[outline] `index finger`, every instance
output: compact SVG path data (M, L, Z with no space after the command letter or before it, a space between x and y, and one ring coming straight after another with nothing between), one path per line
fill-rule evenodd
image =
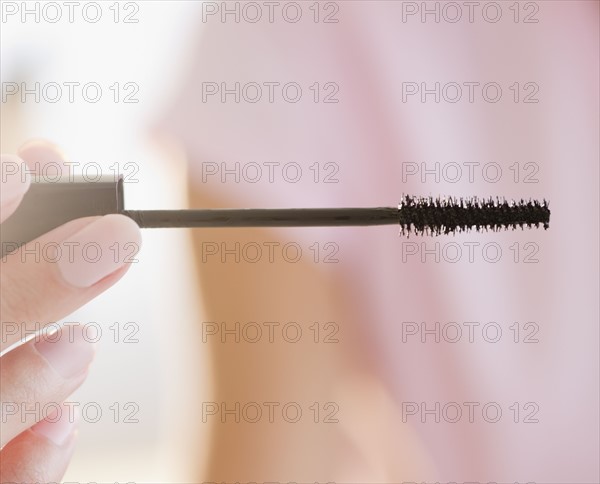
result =
M0 223L10 216L16 209L30 186L30 180L29 171L24 161L16 155L1 154L0 157Z
M48 169L55 171L54 175L63 176L68 173L68 168L63 154L57 146L47 140L39 139L33 139L22 145L18 151L18 155L1 155L0 192L0 224L16 211L31 182L31 174L42 177Z

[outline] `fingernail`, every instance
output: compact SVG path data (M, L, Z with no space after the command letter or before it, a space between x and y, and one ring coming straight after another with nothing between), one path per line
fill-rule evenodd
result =
M134 262L134 257L141 245L141 236L140 229L134 221L123 215L112 214L100 218L86 226L67 240L61 243L61 255L57 263L60 272L65 282L73 286L82 288L90 287L121 268Z
M0 202L3 205L24 195L30 186L30 177L24 161L19 157L12 155L1 155L0 159L1 165L1 179Z
M93 360L95 352L93 344L85 339L82 332L83 328L80 326L71 326L67 327L63 327L53 334L42 337L35 345L36 349L63 378L72 378L84 372Z
M47 438L55 444L59 446L64 445L74 432L77 426L78 416L76 412L76 407L68 408L62 404L56 412L34 425L31 430L39 435Z

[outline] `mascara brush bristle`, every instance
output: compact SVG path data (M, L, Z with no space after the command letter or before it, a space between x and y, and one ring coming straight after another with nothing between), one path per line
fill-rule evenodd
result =
M522 199L518 202L497 198L480 199L476 197L466 198L457 198L453 197L443 198L404 196L399 205L399 214L400 234L407 236L411 234L424 235L438 235L463 232L471 230L482 231L497 231L509 229L538 227L542 225L546 230L549 226L550 212L548 202L533 200L526 201Z

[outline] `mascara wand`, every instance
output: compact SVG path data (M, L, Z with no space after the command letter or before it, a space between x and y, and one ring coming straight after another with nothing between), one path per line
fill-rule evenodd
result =
M36 181L32 183L18 208L0 227L0 237L3 255L55 228L77 218L111 214L120 214L130 217L142 228L274 227L372 226L381 225L399 225L401 235L440 235L471 230L488 230L497 231L516 228L549 227L550 212L548 202L532 200L508 201L501 199L457 198L453 197L443 198L404 196L397 207L353 208L234 209L152 210L124 210L124 185L122 176L117 179L105 177L99 181L91 182L82 180L63 182Z
M142 228L151 228L184 227L190 228L231 227L295 227L399 225L402 235L416 234L436 235L467 231L471 229L496 231L511 228L540 227L548 228L550 213L547 202L530 201L510 202L499 198L483 200L476 198L429 198L405 196L397 207L357 208L307 208L285 209L215 209L193 210L124 210L119 212L131 218Z

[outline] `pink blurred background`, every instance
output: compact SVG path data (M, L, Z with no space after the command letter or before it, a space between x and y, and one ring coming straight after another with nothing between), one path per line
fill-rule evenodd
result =
M475 14L473 23L452 23L427 16L407 16L407 2L341 2L338 24L313 23L260 25L209 20L198 43L199 50L189 80L165 125L184 141L190 157L190 171L198 191L214 193L235 206L382 206L394 204L403 193L550 199L552 214L551 230L462 235L439 240L417 239L433 251L437 242L460 243L464 253L459 262L420 260L421 252L403 264L403 249L392 228L281 231L283 238L338 241L342 262L335 268L346 295L344 302L354 309L354 320L343 322L363 335L361 350L371 354L394 411L402 412L402 402L468 402L500 402L505 414L495 425L476 418L474 423L422 423L412 416L413 437L428 463L417 473L406 468L390 471L401 447L389 449L390 439L406 427L391 419L383 426L385 434L356 431L359 444L379 456L369 478L393 483L402 479L476 481L597 482L598 476L598 4L593 2L544 2L520 5L522 17L539 7L530 24L505 19L512 12L503 4L504 21L492 23ZM251 163L260 160L296 162L306 170L315 161L339 163L340 184L316 186L307 176L299 183L222 183L217 175L202 183L202 161ZM294 80L303 86L334 81L340 86L337 104L224 102L216 95L202 99L203 83L216 80L227 83ZM422 343L417 335L402 343L402 322L437 322L497 322L505 332L499 343L486 343L479 335L474 344L456 343ZM477 89L473 104L466 101L466 87L461 102L421 102L418 95L402 100L403 82L449 83L496 82L504 88L500 102L486 103ZM429 175L423 184L418 176L402 177L406 162L463 166L463 177L457 184ZM533 320L539 327L539 344L511 344L509 325ZM496 183L486 182L480 168L470 183L464 162L498 163L504 174ZM534 402L539 424L515 424L508 409L514 403ZM538 84L537 103L515 103L509 88L514 82ZM515 162L538 164L537 183L515 183L509 167ZM515 263L510 245L538 244L537 264ZM498 263L485 262L480 247L489 242L497 242L504 252ZM469 242L480 242L472 264L466 254ZM446 18L455 18L455 11L446 10Z

